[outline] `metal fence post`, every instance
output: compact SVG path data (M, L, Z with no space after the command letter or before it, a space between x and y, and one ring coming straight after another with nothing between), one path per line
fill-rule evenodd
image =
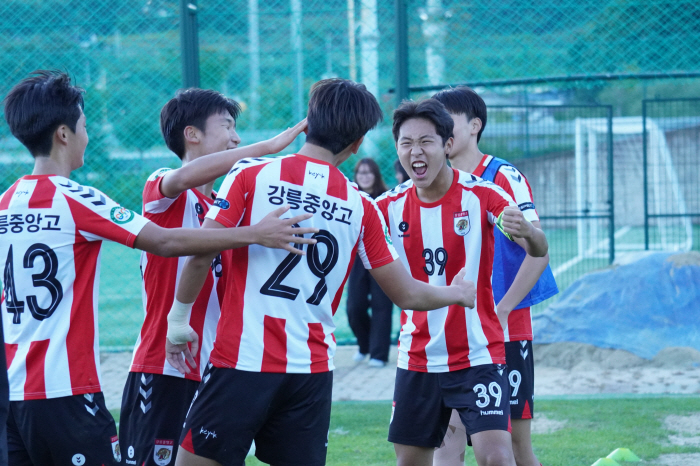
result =
M408 25L406 0L395 0L396 32L396 44L395 48L396 64L396 82L395 86L397 101L397 106L404 100L409 98L408 55Z
M197 4L196 0L180 0L180 24L181 46L182 72L183 85L185 88L192 87L200 87L199 59L198 28L197 19Z
M611 105L607 107L608 120L607 128L608 138L607 136L608 155L608 174L609 196L610 215L609 226L609 261L612 265L615 259L615 203L614 190L613 149L614 138L613 131L613 109Z
M647 155L648 151L647 138L647 100L643 100L642 105L642 116L643 130L642 134L643 154L643 189L644 195L643 199L644 205L644 249L649 251L649 223L648 200L648 178Z

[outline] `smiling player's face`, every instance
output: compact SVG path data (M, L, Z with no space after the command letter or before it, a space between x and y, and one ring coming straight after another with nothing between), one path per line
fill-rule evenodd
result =
M443 145L442 138L437 133L435 126L431 121L421 118L414 118L402 123L396 144L398 156L401 164L418 189L430 189L436 182L440 182L444 176L449 176L450 170L446 162L446 154L451 149L452 137Z
M236 123L232 116L227 112L221 112L223 113L213 114L206 119L205 130L201 137L201 154L209 154L235 148L237 147L241 140L236 131Z

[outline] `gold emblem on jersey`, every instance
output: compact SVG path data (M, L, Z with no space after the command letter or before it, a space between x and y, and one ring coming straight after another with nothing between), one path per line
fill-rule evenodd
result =
M461 236L465 236L469 233L471 226L470 218L468 211L464 211L460 212L454 212L454 230L457 235Z

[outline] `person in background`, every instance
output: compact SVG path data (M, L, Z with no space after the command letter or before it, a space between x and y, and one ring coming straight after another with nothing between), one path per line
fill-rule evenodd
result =
M369 366L380 368L387 364L391 337L392 315L393 304L362 264L362 261L356 258L348 280L347 311L349 324L357 340L359 348L353 359L357 362L361 362L369 356ZM380 172L380 168L372 158L364 158L357 162L354 171L354 179L360 189L374 198L384 193L387 189ZM371 306L371 316L368 311Z

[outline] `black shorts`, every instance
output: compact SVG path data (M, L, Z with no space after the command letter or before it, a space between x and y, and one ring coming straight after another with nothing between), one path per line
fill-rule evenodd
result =
M533 354L532 341L524 340L519 341L505 342L506 357L508 376L510 387L510 406L512 419L532 419L534 414L534 358Z
M161 465L170 457L170 464L175 464L177 445L185 418L195 392L199 386L199 382L182 378L165 375L136 372L130 372L123 393L119 430L119 437L123 450L124 464L129 465L147 466Z
M507 375L504 365L488 364L450 372L430 373L397 369L393 406L388 438L390 442L406 445L431 448L440 446L445 435L452 409L457 410L468 435L489 430L509 431L509 407L507 393L508 386Z
M256 447L255 455L260 461L278 466L293 465L325 465L329 431L333 372L310 374L262 373L212 367L208 379L206 374L193 400L180 441L181 447L196 455L215 460L225 466L242 466L254 439Z
M114 419L106 407L102 392L70 396L41 400L11 401L7 424L9 464L15 466L62 465L70 466L95 465L118 465L121 461L120 449Z

